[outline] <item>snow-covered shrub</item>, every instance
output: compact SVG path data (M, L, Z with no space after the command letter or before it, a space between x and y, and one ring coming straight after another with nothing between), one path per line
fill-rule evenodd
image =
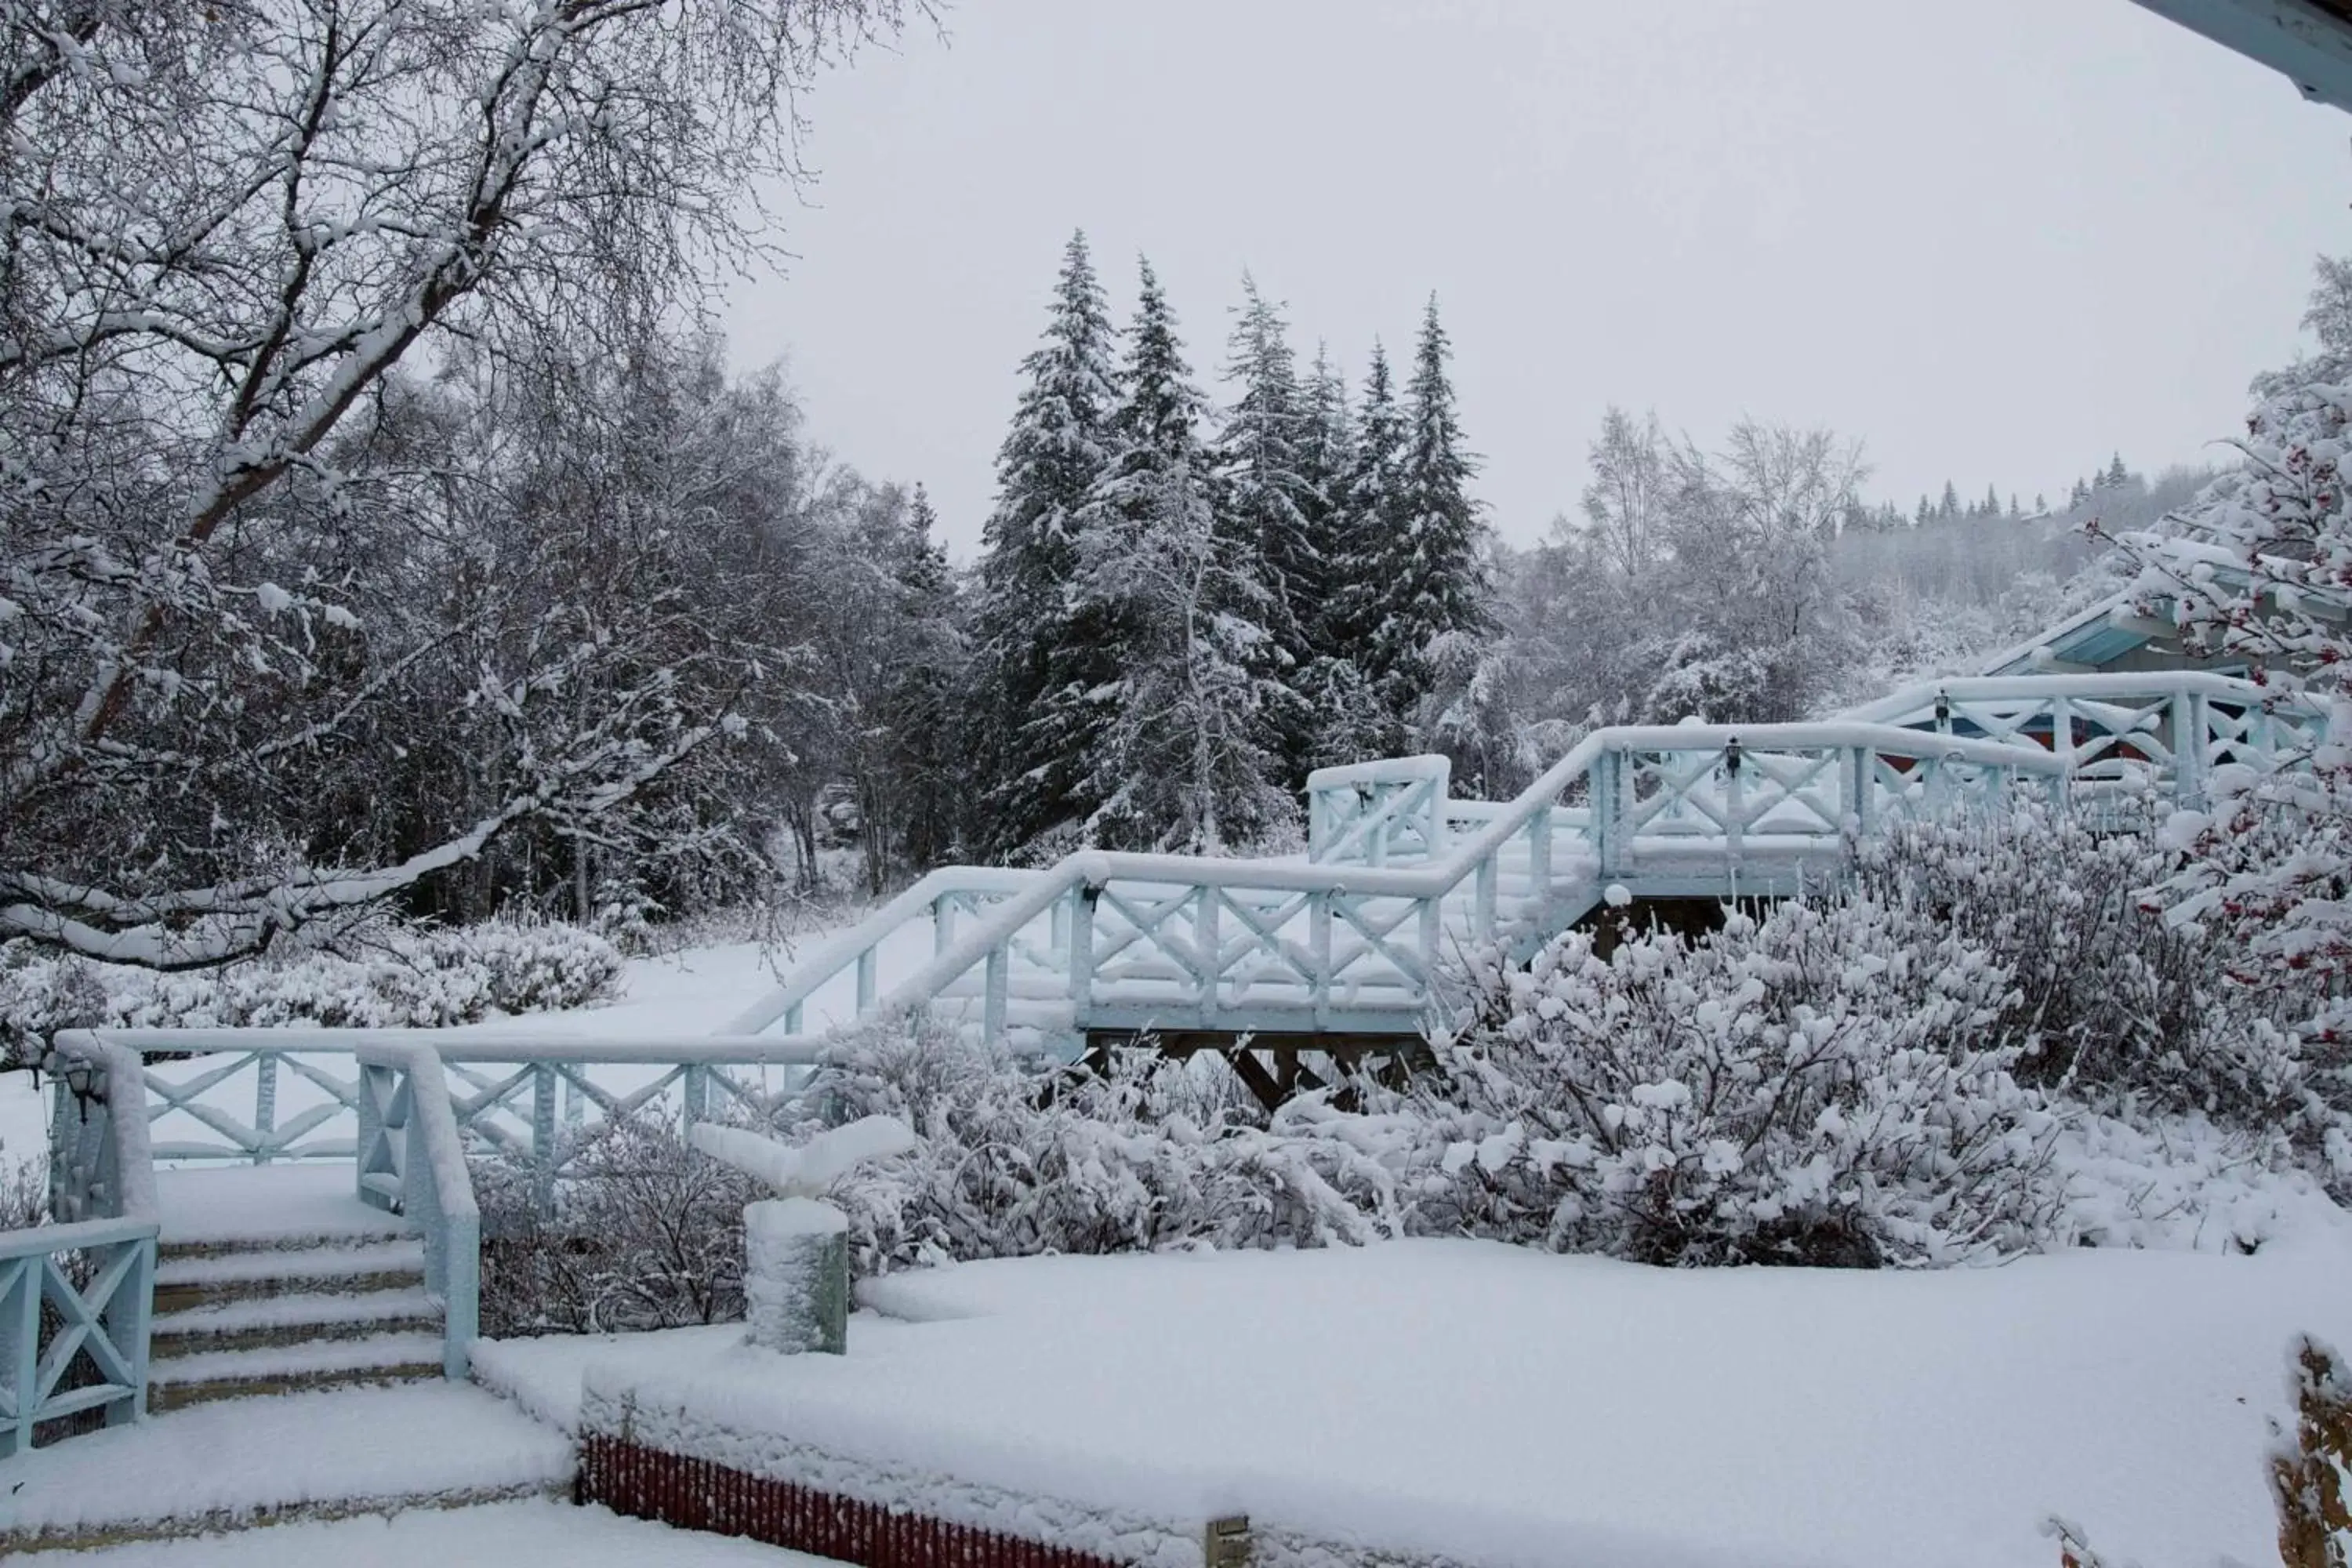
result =
M2009 974L2013 989L2000 1009L1997 1033L2024 1048L2016 1076L2072 1105L2139 1127L2206 1118L2247 1157L2269 1164L2282 1150L2343 1186L2352 1183L2352 1092L2341 1050L2287 1026L2294 1011L2273 987L2244 983L2245 966L2257 961L2237 931L2166 917L2148 895L2182 864L2168 807L2150 798L2125 798L2095 813L2060 813L2032 803L2004 816L1905 823L1858 850L1854 882L1861 896L1924 910Z
M1478 1025L1436 1047L1439 1071L1413 1090L1411 1101L1443 1150L1415 1193L1418 1226L1667 1264L1776 1262L1861 1266L1944 1263L2028 1247L2047 1230L2061 1196L2049 1163L2057 1121L2011 1074L2023 1051L1996 1033L2011 982L1989 957L1916 909L1860 897L1823 905L1785 904L1759 921L1735 913L1718 934L1693 945L1659 932L1630 939L1604 961L1581 931L1559 938L1524 971L1487 970Z
M857 1175L832 1196L850 1215L853 1256L864 1272L945 1258L1142 1250L1202 1244L1223 1247L1369 1240L1401 1229L1389 1168L1378 1157L1381 1121L1337 1115L1318 1099L1296 1102L1270 1118L1242 1091L1222 1062L1169 1062L1141 1051L1115 1053L1104 1070L1045 1077L942 1025L923 1019L879 1022L852 1040L837 1064L822 1070L811 1099L836 1121L883 1113L901 1119L925 1140L919 1153Z
M26 1039L72 1026L436 1027L472 1022L497 1012L517 1013L575 1007L611 994L623 963L609 942L577 926L490 921L448 930L382 924L345 934L337 948L295 948L220 969L163 974L47 954L14 943L0 959L0 1033Z
M43 950L21 940L0 943L0 1070L31 1066L42 1057L47 1037L60 1029L89 1026L109 1021L108 994L99 967L83 959Z
M641 1117L620 1120L595 1131L555 1186L552 1213L541 1213L527 1164L498 1156L473 1161L473 1176L482 1215L480 1321L485 1336L636 1331L740 1320L743 1315L743 1206L765 1194L751 1178L688 1148L667 1121Z
M2167 921L2147 905L2146 889L2170 871L2175 857L2157 838L2162 810L2150 800L2127 797L2092 817L2027 801L2010 813L1905 822L1857 847L1854 878L1859 897L1917 909L2008 973L2015 991L1999 1007L1999 1032L2023 1047L2019 1078L2097 1104L2150 1100L2159 1109L2264 1118L2273 1108L2278 1087L2246 1078L2245 1064L2216 1060L2208 1050L2210 1015L2240 999L2224 994L2226 952ZM2242 1011L2231 1009L2231 1026L2243 1023Z

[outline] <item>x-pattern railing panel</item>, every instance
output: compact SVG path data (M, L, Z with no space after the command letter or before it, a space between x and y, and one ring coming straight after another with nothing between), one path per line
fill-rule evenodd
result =
M149 1216L95 1220L0 1234L0 1460L30 1448L41 1425L103 1405L109 1426L137 1418L144 1413L147 1352L158 1225ZM87 1281L78 1281L65 1259L79 1255ZM68 1379L77 1361L90 1368L87 1379Z

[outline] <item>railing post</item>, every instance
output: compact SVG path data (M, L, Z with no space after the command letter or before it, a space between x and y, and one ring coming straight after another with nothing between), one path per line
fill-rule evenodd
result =
M45 1255L34 1255L0 1263L0 1363L13 1411L5 1428L0 1428L0 1459L9 1458L31 1448L38 1376L38 1342Z
M1530 892L1538 906L1549 898L1551 877L1552 826L1552 807L1548 805L1538 808L1532 815L1528 828Z
M933 945L933 957L944 953L953 942L951 894L942 892L932 901Z
M157 1237L148 1237L122 1244L134 1249L130 1269L100 1313L100 1324L108 1339L133 1372L131 1396L109 1403L104 1420L109 1427L126 1425L144 1418L146 1412L151 1321L157 1244Z
M1619 805L1622 753L1604 748L1594 755L1589 773L1590 832L1594 844L1599 872L1605 880L1620 873L1625 856L1620 838L1622 823Z
M1857 838L1866 838L1873 830L1874 816L1873 807L1875 786L1875 752L1868 746L1854 746L1848 752L1848 813L1853 819Z
M1205 884L1195 890L1194 943L1201 963L1202 992L1198 1002L1203 1024L1211 1022L1221 1006L1220 984L1223 969L1222 906L1220 890Z
M275 1130L275 1113L277 1096L277 1058L273 1053L260 1052L256 1054L257 1071L255 1128L258 1136L254 1153L254 1163L263 1165L272 1163L271 1134Z
M681 1077L682 1119L686 1127L690 1128L697 1123L709 1119L709 1084L710 1069L707 1064L688 1063L684 1068Z
M990 950L985 961L982 1029L983 1041L992 1043L1001 1040L1005 1034L1009 984L1009 950L1003 942Z
M1490 940L1494 932L1496 921L1498 863L1499 851L1484 857L1475 868L1473 898L1472 926L1474 937L1480 942Z
M1336 895L1325 889L1308 894L1309 940L1313 979L1311 984L1314 1023L1318 1030L1328 1026L1333 983L1332 962L1332 900Z
M1074 1029L1083 1037L1091 1012L1091 996L1094 969L1094 919L1100 889L1083 881L1072 892L1070 916L1068 921L1067 973Z
M787 1006L783 1019L785 1034L789 1037L796 1037L803 1033L804 1021L804 1004L797 1001Z
M1739 740L1735 734L1726 744L1723 755L1727 777L1725 825L1727 860L1736 877L1744 841L1745 788L1742 777L1742 755Z
M533 1091L532 1133L533 1139L531 1168L533 1198L537 1213L543 1218L552 1215L556 1169L556 1098L557 1074L553 1064L542 1062L532 1066Z
M1439 896L1420 900L1418 928L1423 971L1416 993L1419 1000L1426 1004L1433 994L1432 983L1440 962L1443 928L1443 897Z
M870 946L858 954L856 963L856 1014L862 1018L872 1011L876 998L877 959L877 950Z

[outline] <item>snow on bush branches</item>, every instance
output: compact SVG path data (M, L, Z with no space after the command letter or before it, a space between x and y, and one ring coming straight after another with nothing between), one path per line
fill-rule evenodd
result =
M25 1039L75 1026L436 1027L474 1022L493 1013L523 1013L575 1007L609 994L622 970L619 955L604 938L576 926L490 921L448 931L377 923L344 939L338 951L294 949L215 971L162 974L126 967L96 964L16 942L0 947L0 1037Z
M1634 936L1604 960L1582 931L1555 942L1526 971L1486 973L1481 1024L1439 1050L1440 1078L1414 1098L1445 1147L1421 1215L1446 1229L1659 1263L1936 1264L2030 1247L2061 1205L2049 1158L2058 1122L2013 1075L2024 1047L1995 1032L2011 979L1988 955L1916 910L1864 899L1825 906L1789 905L1760 921L1736 913L1713 939L1688 947L1669 933Z
M2320 732L2283 767L2258 771L2226 759L2213 772L2210 811L2184 813L2171 831L2189 858L2165 889L2177 921L2227 928L2246 951L2240 977L2293 1000L2305 1030L2325 1044L2352 1045L2352 505L2343 470L2352 417L2352 386L2288 373L2270 379L2271 391L2248 422L2242 468L2216 481L2161 534L2132 534L2122 542L2144 568L2133 590L2142 613L2169 616L2192 648L2245 663L2252 679L2273 690L2273 707L2319 710ZM2314 376L2343 369L2331 360L2311 368Z

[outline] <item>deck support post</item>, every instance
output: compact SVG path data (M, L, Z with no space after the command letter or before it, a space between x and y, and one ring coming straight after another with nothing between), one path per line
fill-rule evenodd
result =
M1530 890L1536 904L1539 908L1549 900L1551 881L1552 821L1552 806L1546 805L1537 809L1531 816L1528 827Z

